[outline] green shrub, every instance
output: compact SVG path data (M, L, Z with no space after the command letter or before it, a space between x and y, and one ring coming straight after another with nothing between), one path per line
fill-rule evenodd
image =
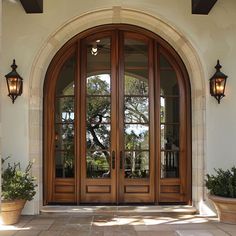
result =
M217 169L215 169L216 175L211 175L207 174L206 176L207 178L205 181L207 189L210 191L210 194L218 196L233 198L236 198L236 167L232 167L231 170L222 170L221 168Z
M15 200L17 199L32 200L36 193L35 189L37 186L35 183L35 177L32 176L30 172L32 168L33 163L31 161L23 171L21 168L20 163L16 163L10 164L9 162L4 170L3 166L4 166L6 161L9 157L5 158L7 159L2 159L2 187L1 198L4 200Z

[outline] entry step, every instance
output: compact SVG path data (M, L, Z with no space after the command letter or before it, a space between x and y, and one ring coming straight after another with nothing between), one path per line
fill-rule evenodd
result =
M137 213L142 214L166 213L185 214L194 214L198 213L196 208L192 206L182 205L164 205L158 206L154 205L142 206L65 206L53 205L51 206L43 206L41 209L41 213L85 213L90 214L88 213L97 214L133 214Z

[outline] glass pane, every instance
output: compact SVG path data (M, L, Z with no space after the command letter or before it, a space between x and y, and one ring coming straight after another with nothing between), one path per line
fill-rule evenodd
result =
M104 150L103 151L87 152L86 163L87 161L87 178L110 178L110 154L108 151Z
M90 123L108 123L110 122L110 118L111 106L110 97L99 97L93 96L95 97L87 97L87 122Z
M161 95L179 95L179 91L178 82L176 76L176 74L172 66L171 65L163 55L161 55L160 58L160 64L161 68L160 77Z
M125 125L125 149L136 150L148 150L149 148L149 129L148 125L142 125L138 124L136 125Z
M179 121L179 98L170 98L160 97L161 111L160 109L161 121L163 123L178 123Z
M109 151L110 144L111 128L111 124L103 124L111 122L111 100L110 96L111 92L111 56L110 58L111 51L110 38L98 38L87 42L87 104L86 115L87 119L86 142L86 147L87 178L110 178L110 155Z
M56 122L73 122L74 120L74 97L62 97L60 98L56 98L56 112L55 114L56 118Z
M110 57L110 38L105 38L99 39L100 38L87 42L87 77L95 76L103 74L110 75L111 60Z
M72 124L57 124L55 127L55 148L58 150L66 150L69 152L74 153L74 125Z
M136 78L132 76L130 76L126 74L125 77L125 95L148 95L148 82L147 78L141 77L143 78Z
M161 125L161 149L169 150L173 150L174 151L179 150L179 126L177 125Z
M74 84L75 66L75 57L73 56L64 64L60 72L59 77L57 81L56 88L56 94L57 96L70 95L74 95Z
M149 102L148 97L141 97L144 96L148 96L148 43L139 40L129 39L125 39L124 46L124 65L125 69L124 88L124 94L126 95L124 99L124 116L125 130L124 128L125 149L132 150L149 150L149 129L148 125L143 125L139 123L149 123ZM134 123L129 125L126 123ZM135 152L133 154L129 154L132 156Z
M57 178L70 178L74 177L74 124L73 126L74 118L74 86L75 64L75 57L73 56L64 64L60 72L59 77L57 81L56 87L55 110L55 121L62 124L55 124L55 150L56 148L55 157L55 174Z
M167 151L163 152L161 152L161 178L178 178L179 176L179 152Z
M162 55L160 55L160 66L161 70L173 70L172 66L171 65L166 58Z
M161 95L179 95L179 89L177 80L176 75L177 74L173 71L162 71L160 72L161 80L160 79L161 87Z
M87 77L87 94L90 95L108 95L110 94L111 86L111 79L109 74L98 74L94 76Z
M124 57L125 61L124 60L125 72L125 85L124 83L125 90L125 94L128 95L147 95L148 93L148 45L144 42L137 40L129 39L125 39L124 53Z
M135 70L137 70L137 68L147 68L148 66L148 46L145 42L138 40L129 39L125 39L124 45L125 44L124 48L125 58L125 66L128 68Z
M148 123L149 121L149 99L146 97L125 97L125 122L128 123Z
M108 149L110 146L110 125L98 124L93 124L87 123L86 141L87 145L87 149L93 150Z
M55 165L56 171L56 177L59 178L70 178L74 177L74 152L70 151L72 150L66 150L68 151L64 151L56 152L56 167Z
M145 151L133 151L131 152L125 152L125 178L148 178L149 176L149 152Z

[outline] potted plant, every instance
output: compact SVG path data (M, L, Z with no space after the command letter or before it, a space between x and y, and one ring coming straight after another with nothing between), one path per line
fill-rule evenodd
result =
M213 202L217 210L218 215L221 222L228 223L236 224L236 167L232 167L231 169L225 170L219 169L215 169L216 173L215 175L211 175L207 174L205 182L206 186L209 191L209 197Z
M1 194L1 219L0 219L3 224L14 224L18 222L23 208L27 200L29 201L32 200L36 193L35 189L37 185L35 183L35 178L31 175L31 171L33 163L31 161L24 170L22 170L19 162L11 164L10 162L6 164L6 160L10 157L6 157L8 158L2 159L2 164L1 185L2 189Z

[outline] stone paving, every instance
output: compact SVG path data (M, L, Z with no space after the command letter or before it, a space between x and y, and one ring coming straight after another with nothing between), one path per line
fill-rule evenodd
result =
M236 225L224 224L218 222L216 217L205 217L197 215L191 215L172 213L155 213L143 214L141 215L136 213L124 214L111 213L109 214L97 214L91 213L87 214L83 213L46 213L35 216L21 216L20 222L13 226L8 226L0 225L0 236L71 236L140 236L218 236L228 236L226 235L236 236Z

